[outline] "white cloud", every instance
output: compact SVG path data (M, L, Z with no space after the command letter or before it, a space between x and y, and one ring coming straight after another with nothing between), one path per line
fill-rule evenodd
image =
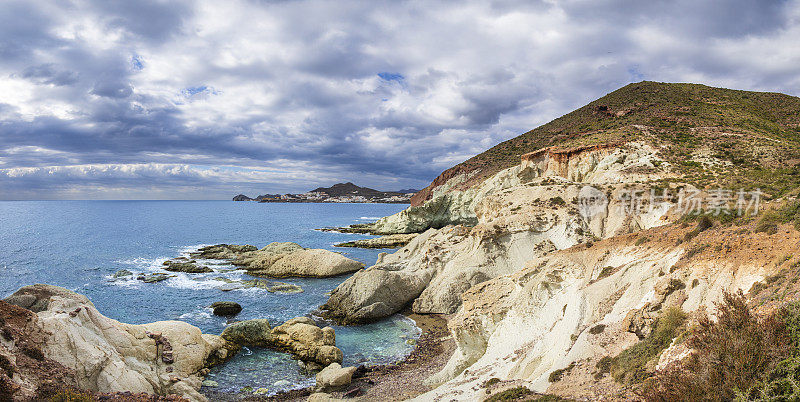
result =
M69 195L131 192L143 197L204 188L215 197L236 192L228 183L240 183L252 192L305 191L309 177L321 184L350 180L383 188L423 186L441 170L634 80L691 81L736 88L800 93L800 44L800 5L799 1L732 4L694 2L552 1L376 2L302 0L289 2L229 1L156 2L88 1L70 2L10 0L0 13L0 160L4 170L0 189L30 189L34 197L53 184Z

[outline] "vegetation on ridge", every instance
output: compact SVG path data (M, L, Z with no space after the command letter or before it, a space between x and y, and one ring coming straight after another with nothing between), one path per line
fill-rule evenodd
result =
M778 93L754 92L709 87L704 85L660 83L645 81L628 85L531 131L504 142L444 172L443 177L458 172L476 172L464 186L480 182L501 170L519 164L520 155L546 147L565 149L580 146L641 140L653 143L661 149L660 154L685 181L700 187L719 187L750 190L757 187L774 196L791 192L800 185L800 98Z

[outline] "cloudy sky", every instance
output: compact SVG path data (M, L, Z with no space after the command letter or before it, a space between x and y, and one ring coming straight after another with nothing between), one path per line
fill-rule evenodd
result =
M0 199L228 199L236 194L300 192L346 180L384 190L423 187L441 171L496 144L546 122L630 82L645 80L703 83L716 86L800 94L800 1L595 1L259 1L3 0L0 4Z

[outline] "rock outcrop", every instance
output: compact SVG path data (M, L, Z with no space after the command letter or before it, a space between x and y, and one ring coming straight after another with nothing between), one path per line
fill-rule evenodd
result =
M286 242L282 243L276 242L268 245L261 249L248 245L231 245L223 244L201 248L196 253L191 253L192 257L208 259L222 259L231 260L232 264L245 268L250 275L274 278L299 277L329 277L357 271L362 268L363 264L333 252L321 249L306 249L295 243Z
M277 327L271 328L267 320L261 319L238 322L231 325L224 330L221 336L226 340L245 346L256 346L273 348L293 354L303 361L317 363L324 367L332 363L342 363L343 353L336 345L334 329L330 327L321 328L316 325L313 320L307 317L298 317L288 321Z
M383 236L376 238L356 240L354 241L336 244L335 247L376 248L399 248L408 244L418 234L414 233L409 234L396 234Z
M736 227L711 229L686 242L686 234L694 228L672 225L596 242L590 247L581 245L529 260L523 270L482 283L464 293L464 304L448 325L457 343L457 350L441 373L431 379L431 383L442 385L420 398L428 400L456 395L469 395L469 389L493 377L509 380L523 380L536 392L558 392L570 397L592 399L597 397L592 382L570 382L566 389L548 381L550 372L583 361L587 377L598 375L593 370L599 360L606 356L614 356L646 335L644 331L665 308L674 306L688 312L704 309L713 310L713 303L720 300L724 292L749 291L755 284L780 271L787 272L789 262L775 264L776 256L789 255L800 243L800 231L786 230L772 238L763 234L747 233Z
M99 392L120 392L125 391L162 395L176 394L192 400L206 400L198 391L206 368L226 360L238 350L238 346L214 335L203 334L195 327L181 321L166 321L140 325L125 324L103 316L86 297L62 288L48 285L25 286L5 300L17 305L30 307L39 312L31 324L42 334L40 347L44 357L51 359L74 371L78 388Z
M525 163L503 171L477 188L442 195L442 197L469 197L469 203L458 206L461 211L470 210L476 221L475 226L451 225L438 229L429 229L397 252L381 257L377 264L354 275L334 290L324 308L330 316L345 322L366 322L393 314L413 301L412 309L418 313L454 313L461 304L461 294L473 286L492 278L513 273L523 268L527 261L553 251L568 248L580 243L666 224L675 218L670 210L675 204L667 200L649 205L628 213L621 195L642 185L622 182L626 176L620 171L637 166L652 166L655 150L639 143L626 146L583 155L569 163L570 169L552 169L547 165L541 168ZM590 180L593 189L610 201L592 215L581 212L582 192L588 184L568 180L559 173ZM386 218L385 223L408 216L401 214ZM429 203L441 199L437 195ZM575 169L584 173L574 175Z

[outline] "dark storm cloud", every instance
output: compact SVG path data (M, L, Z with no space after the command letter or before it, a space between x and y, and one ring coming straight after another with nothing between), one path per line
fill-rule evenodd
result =
M0 198L125 198L226 198L235 193L301 191L343 180L384 189L421 187L442 170L630 82L643 80L700 82L736 88L800 93L799 55L794 44L800 33L800 4L796 1L568 1L364 2L290 1L126 1L6 1L0 9Z
M35 82L46 84L50 84L58 86L62 86L75 84L78 80L78 73L71 71L57 70L53 62L36 66L31 66L25 69L22 74L22 77L30 79Z

